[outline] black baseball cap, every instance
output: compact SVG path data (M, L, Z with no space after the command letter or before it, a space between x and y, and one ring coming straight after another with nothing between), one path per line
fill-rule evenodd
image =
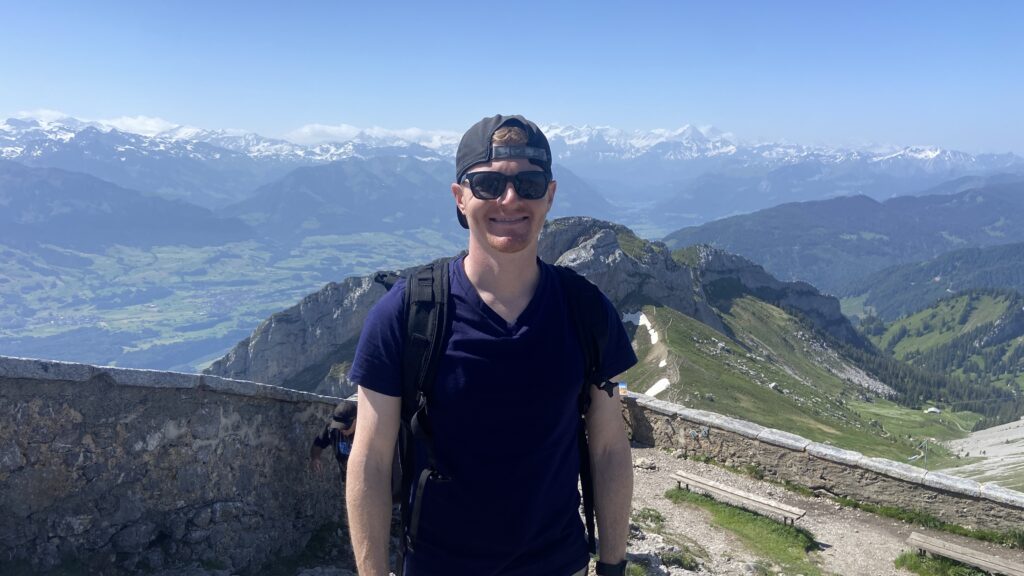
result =
M355 419L357 414L357 406L354 402L344 401L336 406L332 414L332 421L330 426L336 428L346 429L350 427Z
M505 116L496 115L482 119L466 131L461 140L456 154L456 183L461 183L467 171L475 165L497 159L525 159L541 168L548 178L552 178L552 158L550 146L546 137L537 125L520 115ZM492 146L492 139L495 132L500 128L507 125L516 126L524 130L527 136L527 141L524 145L506 146ZM462 213L456 208L457 217L461 226L468 229L468 223Z

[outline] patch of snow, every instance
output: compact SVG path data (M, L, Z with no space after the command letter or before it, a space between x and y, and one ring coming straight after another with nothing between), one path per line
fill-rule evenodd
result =
M652 345L656 344L659 340L659 336L656 330L653 329L652 325L648 319L645 314L641 314L640 319L640 323L639 325L644 327L648 330L651 340Z
M666 390L670 386L670 382L667 378L663 378L650 387L645 393L647 395L652 397Z

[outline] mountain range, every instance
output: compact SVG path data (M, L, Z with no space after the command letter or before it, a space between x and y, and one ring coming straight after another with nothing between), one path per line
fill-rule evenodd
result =
M897 197L881 202L862 195L807 202L784 204L750 214L736 216L677 231L665 237L666 244L676 248L699 243L708 243L753 260L778 277L789 280L804 280L829 293L843 295L852 293L865 276L892 265L930 259L949 251L970 246L987 246L1024 241L1024 183L1023 179L993 184L956 193Z
M712 128L683 127L675 130L624 131L609 127L545 125L556 163L577 174L598 195L626 208L625 218L639 229L661 233L731 214L748 212L780 203L862 193L879 199L916 192L955 178L1006 172L1024 173L1024 159L1012 154L972 154L933 147L866 149L827 148L775 143L746 143ZM152 135L131 134L102 124L72 119L49 120L8 119L0 125L0 157L32 165L85 172L128 188L184 199L209 208L218 208L248 199L295 168L324 164L342 159L399 156L426 162L451 163L457 142L456 136L423 133L416 140L358 132L343 142L303 145L243 132L179 127Z

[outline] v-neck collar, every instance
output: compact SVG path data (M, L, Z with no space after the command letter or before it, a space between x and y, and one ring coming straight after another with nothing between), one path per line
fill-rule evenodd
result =
M540 274L537 286L528 304L514 322L510 323L483 301L478 291L469 280L464 268L465 255L453 262L452 276L459 285L462 292L466 297L470 304L477 308L493 325L508 335L513 335L530 322L542 300L542 295L548 281L548 272L543 262L538 257L537 262Z

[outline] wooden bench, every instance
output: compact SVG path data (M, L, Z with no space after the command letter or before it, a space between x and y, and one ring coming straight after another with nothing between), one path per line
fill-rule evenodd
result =
M914 532L907 538L907 544L916 548L921 554L925 552L944 557L985 570L993 574L1001 574L1007 576L1024 576L1024 565L993 556L989 554Z
M784 504L716 482L689 474L682 471L677 471L670 476L678 482L680 488L685 488L692 491L696 489L713 498L768 516L779 516L783 518L783 523L792 525L795 521L807 514L804 510Z

